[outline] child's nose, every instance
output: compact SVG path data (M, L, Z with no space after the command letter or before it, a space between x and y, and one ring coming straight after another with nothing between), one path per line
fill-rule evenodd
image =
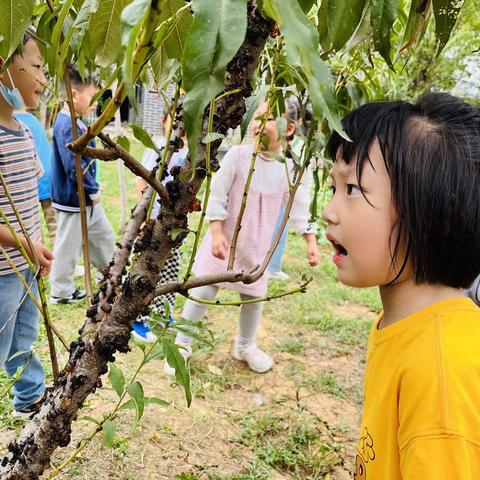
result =
M338 224L339 222L339 218L334 203L334 199L332 198L325 206L322 212L322 216L323 220L327 222L327 224Z

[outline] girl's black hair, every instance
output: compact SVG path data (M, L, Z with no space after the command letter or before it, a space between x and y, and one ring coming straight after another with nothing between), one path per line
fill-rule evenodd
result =
M327 150L333 161L341 159L348 164L357 159L356 169L359 186L365 161L371 162L368 152L374 142L378 141L391 182L392 200L397 216L390 237L390 248L392 265L396 270L396 281L407 264L411 267L416 283L442 284L456 288L468 288L480 271L480 111L454 96L438 92L422 95L415 104L403 101L367 103L348 114L342 122L345 131L352 141L346 140L336 132L332 134L327 145ZM403 259L398 258L400 250L407 253Z

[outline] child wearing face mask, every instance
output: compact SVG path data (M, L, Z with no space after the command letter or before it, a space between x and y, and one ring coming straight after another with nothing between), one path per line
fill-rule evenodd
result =
M41 275L48 275L53 256L42 244L39 213L37 180L42 176L43 171L37 156L33 137L27 127L17 121L13 115L14 110L37 107L46 80L43 71L43 60L33 33L24 35L23 44L10 59L0 59L0 68L9 61L7 69L0 75L0 171L14 202L20 218L31 240L30 245L25 238L19 222L2 184L0 184L0 210L14 229L32 262L38 266ZM45 390L43 367L31 348L38 335L39 311L16 273L22 275L31 292L38 297L38 291L35 271L31 271L3 217L0 217L0 302L0 367L4 368L9 376L13 376L17 371L21 373L13 388L14 416L28 417L38 410Z
M343 121L343 127L351 142L336 133L332 134L327 148L334 163L331 174L333 195L323 214L328 226L326 235L334 247L333 259L341 282L352 287L379 287L383 310L370 332L367 355L363 415L357 449L355 479L408 480L432 479L471 480L480 478L480 310L464 293L480 270L480 197L477 192L480 179L480 111L451 95L437 92L424 95L414 104L404 101L368 103L348 114Z
M284 165L268 153L280 154L285 143L295 134L295 122L288 118L284 138L279 138L275 120L268 110L268 106L265 102L256 111L253 124L254 137L260 134L261 116L268 115L263 132L265 142L261 141L259 151L256 155L255 169L249 191L235 256L234 271L249 270L262 263L271 245L273 232L282 202L286 202L289 196L289 187ZM198 252L193 271L198 276L226 271L232 238L239 213L254 147L250 145L233 146L223 159L221 167L214 177L206 215L210 228ZM239 333L235 340L233 355L235 359L245 362L251 370L262 374L273 367L273 359L256 345L256 335L263 309L263 302L243 304L240 308ZM316 242L315 227L309 224L309 197L305 190L299 189L290 214L290 225L306 240L309 265L316 266L319 255ZM237 283L222 283L191 289L191 296L212 301L221 287L238 292L242 301L251 301L264 297L267 290L267 278L264 274L257 282L251 284ZM208 306L188 299L181 314L185 320L193 322L201 321ZM191 356L192 337L185 333L178 333L176 342L184 359ZM165 362L166 374L174 374L175 370ZM292 165L287 157L290 170Z

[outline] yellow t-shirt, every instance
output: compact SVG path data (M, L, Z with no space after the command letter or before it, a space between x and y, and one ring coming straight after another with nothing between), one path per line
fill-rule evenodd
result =
M369 336L366 370L364 411L357 449L355 480L480 480L480 309L468 298L439 302L381 330L376 329L381 317L374 324Z

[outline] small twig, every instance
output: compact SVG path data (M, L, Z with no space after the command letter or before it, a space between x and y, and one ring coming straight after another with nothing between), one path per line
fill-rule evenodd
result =
M267 109L263 116L258 135L257 136L252 154L250 166L243 193L242 200L236 223L231 242L227 270L232 270L234 265L237 245L240 232L242 225L243 216L245 211L248 198L248 194L255 169L255 163L259 150L260 142L262 139L264 129L271 111L272 105L274 102L274 97L271 93L273 88L270 88L268 94L267 93L269 99L267 105Z
M167 293L178 292L182 294L189 289L201 286L225 282L232 283L238 282L249 283L253 283L253 275L257 270L259 266L256 266L248 272L242 271L227 271L201 276L191 279L186 282L180 281L162 283L157 285L153 293L153 298Z
M92 281L91 277L89 248L88 237L88 228L86 212L86 202L83 178L83 173L81 165L81 157L80 153L76 152L75 157L75 166L77 181L77 189L79 200L82 238L82 247L85 270L84 280L89 305L92 303L93 295ZM64 63L64 78L71 120L73 142L75 142L78 137L77 118L74 106L71 81L68 66Z
M162 201L169 201L169 195L164 185L162 185L154 175L139 162L127 151L107 135L100 133L98 136L107 148L95 148L91 147L79 148L73 143L66 146L75 152L81 151L85 154L101 160L108 161L119 159L122 159L126 167L136 175L144 179L159 195Z
M246 304L261 303L259 302L271 301L280 298L298 293L305 293L308 285L314 279L309 279L309 280L300 285L299 287L288 291L273 295L268 295L264 297L260 298L255 298L250 300L230 301L223 302L219 300L207 300L192 296L184 291L180 291L179 293L186 298L195 302L203 304L221 306L240 306Z

